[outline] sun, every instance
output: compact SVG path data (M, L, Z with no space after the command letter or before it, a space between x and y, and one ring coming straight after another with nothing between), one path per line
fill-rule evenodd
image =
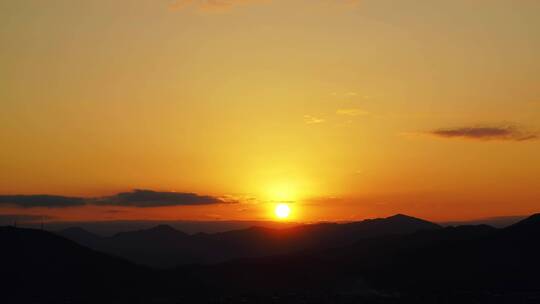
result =
M276 216L280 219L285 219L289 217L291 210L288 204L284 203L281 203L277 204L274 211Z

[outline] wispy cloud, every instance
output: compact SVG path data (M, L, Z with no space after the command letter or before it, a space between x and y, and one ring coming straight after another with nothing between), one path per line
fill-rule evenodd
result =
M307 124L320 124L325 122L326 120L322 118L313 116L311 115L304 115L304 122Z
M517 141L525 141L538 139L538 134L522 130L515 126L510 125L508 126L494 126L472 127L463 127L439 129L428 132L430 134L440 138L445 138L449 139L458 138L487 141L488 140Z
M361 95L357 92L353 91L348 91L350 92L335 92L331 93L332 96L344 98L352 98L360 96Z
M336 112L336 114L340 115L349 116L360 116L369 115L370 113L366 111L362 110L358 108L347 108L343 109L338 109Z

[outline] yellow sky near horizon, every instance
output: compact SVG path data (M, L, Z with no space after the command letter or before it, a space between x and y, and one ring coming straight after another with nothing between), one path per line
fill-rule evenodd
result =
M174 1L121 1L26 0L0 2L0 194L51 194L73 196L104 196L135 189L187 192L216 196L253 197L257 202L225 205L131 208L107 214L110 208L94 206L54 209L18 208L0 205L0 214L39 213L64 218L200 218L260 219L269 217L269 206L278 201L294 201L293 216L299 221L338 220L405 213L436 220L468 219L477 217L533 213L540 210L540 141L535 137L540 129L540 1L392 0L317 0L227 1L228 5L213 8L205 1L191 1L185 7Z

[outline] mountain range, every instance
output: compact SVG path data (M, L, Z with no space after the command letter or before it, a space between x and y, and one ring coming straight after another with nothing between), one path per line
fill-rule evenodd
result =
M389 234L405 234L421 230L429 230L442 229L439 225L415 218L403 215L396 215L391 217L367 220L343 224L325 223L298 226L280 229L257 227L211 234L201 233L190 235L175 229L167 225L160 225L149 229L118 233L110 237L101 237L79 228L70 228L60 231L59 234L80 244L101 251L125 258L139 264L165 268L188 264L205 264L221 262L237 258L259 257L286 254L302 251L348 245L367 237L374 237Z
M40 230L0 227L0 267L2 271L1 284L7 303L57 303L61 302L84 303L236 303L240 302L277 303L537 303L540 299L540 213L502 229L494 228L486 225L443 227L418 219L402 215L347 224L317 224L277 230L254 228L223 233L189 235L166 226L116 235L106 241L119 240L132 247L125 251L103 253L76 243L63 236ZM161 270L131 262L135 256L123 256L118 253L134 253L138 247L145 251L135 258L167 258L175 254L159 251L186 248L191 252L171 261L181 261L180 266ZM101 246L102 238L78 229L68 229L61 234L85 238L84 242L95 242L91 247ZM203 252L205 248L219 252L206 252L204 263L189 263L185 258L194 258L198 251ZM165 245L181 239L182 245ZM150 263L163 267L166 263Z

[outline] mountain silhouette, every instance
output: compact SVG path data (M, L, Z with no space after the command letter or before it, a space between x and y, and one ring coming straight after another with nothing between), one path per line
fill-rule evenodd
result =
M72 240L77 240L78 243L83 244L88 247L94 247L100 242L101 238L99 235L90 232L84 229L77 227L73 227L62 230L61 235L66 238Z
M531 236L536 233L540 233L540 212L539 214L535 214L521 221L506 228L504 231L506 231L509 233L521 233L522 235L526 235Z
M540 218L536 214L509 227L491 232L479 238L474 239L440 240L430 242L420 250L416 250L406 254L401 254L394 262L393 269L388 269L387 274L392 273L395 281L382 277L381 271L375 273L382 282L391 283L390 285L402 287L406 285L416 288L420 287L437 289L442 286L465 289L478 288L486 288L504 290L533 290L540 285L538 274L540 270L540 263L538 259L540 252L539 234L540 230ZM408 282L398 281L400 277ZM408 274L403 278L400 274Z
M2 272L0 283L2 287L1 303L138 303L142 299L151 299L174 294L186 296L190 292L196 292L201 285L184 275L169 277L167 272L157 272L149 268L137 265L123 259L89 249L67 239L52 233L40 230L9 227L0 227L0 243L3 247L0 251L0 268ZM89 234L83 231L71 229L71 233Z
M227 253L254 254L248 257L235 257L226 261L208 265L192 264L164 270L154 270L80 245L63 237L41 230L0 227L0 258L2 297L5 303L179 303L300 303L538 303L540 292L540 245L539 241L540 215L533 215L507 228L499 229L485 225L449 227L442 228L425 221L400 215L388 218L363 221L358 223L305 225L283 230L278 230L256 227L223 233L189 235L168 226L159 226L151 229L117 234L110 238L99 237L80 229L69 229L64 233L90 240L99 239L128 241L132 249L149 251L148 257L162 258L166 242L190 241L178 244L195 256L198 251L223 249ZM154 246L164 246L155 251ZM135 241L143 242L136 246Z
M440 229L439 225L413 217L399 214L388 218L373 219L343 224L329 223L296 226L291 228L277 229L258 227L211 234L200 233L193 235L189 235L166 225L161 225L150 229L119 233L111 237L99 237L80 229L68 229L58 232L63 236L91 248L125 258L140 264L163 268L196 263L204 264L222 262L232 259L278 255L317 249L337 247L353 243L364 238L392 234L405 234L421 230L429 230Z
M266 288L284 289L289 291L308 290L312 293L322 289L329 290L335 293L385 290L392 293L405 294L449 294L471 292L476 294L491 293L540 294L540 248L539 237L540 221L537 214L505 229L497 229L486 225L451 227L440 229L419 231L403 235L387 235L363 239L353 244L341 247L266 258L240 260L219 264L205 269L206 273L200 278L210 279L212 284L219 282L227 282L224 290L241 292L242 289L251 288L263 293Z
M0 261L2 272L2 291L15 302L30 298L36 301L68 299L74 297L83 297L94 298L95 293L106 293L113 297L126 293L133 287L141 287L139 279L148 275L150 271L123 260L85 248L66 239L44 231L9 227L0 227L0 243L2 247L0 254Z

